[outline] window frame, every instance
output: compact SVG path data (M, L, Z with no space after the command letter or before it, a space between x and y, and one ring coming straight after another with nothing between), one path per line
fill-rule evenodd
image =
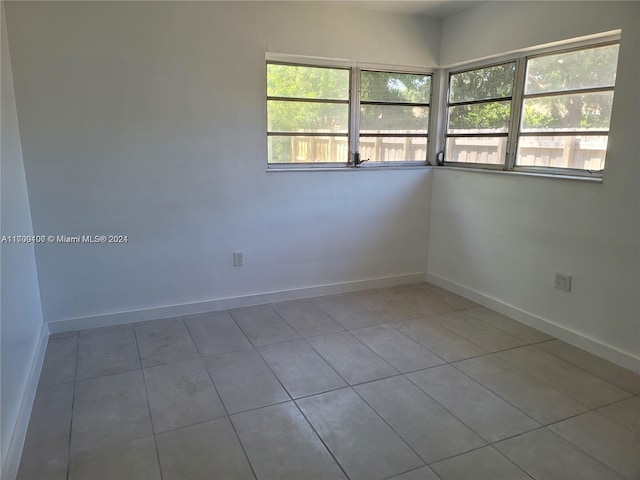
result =
M444 164L450 166L465 168L481 168L489 170L504 170L510 151L509 147L512 129L514 104L515 102L516 81L518 68L518 62L514 59L509 59L455 70L448 70L446 76L447 82L445 102L443 107L444 113L444 122L443 131L444 139L442 144L444 153ZM453 75L463 73L509 64L514 62L514 77L511 96L488 99L476 100L450 103L451 91L451 80ZM502 101L510 101L510 116L506 133L466 134L448 134L450 107L455 106L500 102ZM503 164L472 163L468 162L451 162L446 160L447 138L466 138L483 137L491 138L502 137L506 138L506 149Z
M265 88L267 83L267 65L275 64L317 68L348 69L350 74L348 106L348 113L349 117L347 138L348 138L349 157L347 162L269 162L267 149L267 170L348 169L360 168L367 169L403 167L420 167L429 166L429 152L431 135L434 80L434 70L423 67L419 67L379 64L364 63L313 57L303 57L294 55L267 53L265 65ZM427 130L426 134L399 134L390 136L409 137L415 136L426 138L426 158L422 160L403 161L365 162L359 165L353 165L352 152L359 152L361 91L360 77L363 71L399 74L425 75L430 77L430 88L429 103L425 106L429 107L429 119L426 126ZM268 132L268 115L266 107L269 100L278 100L278 97L271 97L267 95L265 90L265 111L266 137L279 135L279 132ZM397 105L392 102L388 105Z
M604 175L604 169L595 171L581 169L560 167L526 166L517 165L517 154L520 138L530 136L553 136L568 135L569 132L522 132L522 118L525 98L568 94L595 91L613 91L615 104L615 84L611 87L574 89L542 94L524 94L528 60L532 59L577 51L594 49L611 45L620 45L620 32L615 32L597 36L593 38L574 41L558 46L533 49L493 59L486 62L472 62L456 67L442 70L443 76L446 80L444 102L441 114L442 125L438 151L444 152L442 165L454 168L494 171L571 178L591 179L601 181ZM503 163L498 165L460 162L451 162L447 160L447 145L449 118L449 101L451 90L451 75L498 65L510 63L515 62L514 82L505 159ZM600 130L571 132L572 135L610 136L610 126L606 131Z

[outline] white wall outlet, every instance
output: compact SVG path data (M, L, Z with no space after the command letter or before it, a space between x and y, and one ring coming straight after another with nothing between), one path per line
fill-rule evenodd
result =
M569 292L571 291L571 285L572 275L566 274L556 272L554 279L554 288Z
M233 265L236 266L243 266L244 264L244 253L242 252L234 252L233 255Z

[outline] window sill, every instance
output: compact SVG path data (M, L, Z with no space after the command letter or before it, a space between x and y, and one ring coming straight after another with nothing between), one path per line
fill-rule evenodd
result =
M315 167L307 166L285 167L269 167L265 170L267 173L284 172L325 172L329 171L333 172L342 171L362 171L401 170L428 170L434 168L433 166L421 164L422 165L390 165L372 165L356 167L349 167L345 166L341 167L334 166L330 167Z
M580 181L590 183L603 183L603 177L585 176L556 173L523 171L507 171L499 169L452 166L437 166L436 169L448 170L460 172L470 172L492 174L516 176L523 176L549 178L561 180Z

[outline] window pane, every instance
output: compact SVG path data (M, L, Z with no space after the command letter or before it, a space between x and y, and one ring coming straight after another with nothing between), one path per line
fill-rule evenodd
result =
M312 137L306 136L268 136L268 163L302 163L325 162L347 162L349 157L349 151L348 140L346 136L341 137L331 136Z
M522 124L522 131L543 131L556 130L560 131L583 130L608 130L610 121L613 98L613 92L565 95L546 97L537 97L524 100Z
M581 169L596 171L604 168L608 137L592 135L559 135L557 136L522 136L519 140L516 162L518 166L532 166Z
M361 133L427 133L428 129L429 115L429 111L428 107L397 106L395 105L361 105L360 128Z
M348 133L348 113L349 109L347 104L338 104L269 100L267 104L268 132L325 132Z
M526 94L542 93L575 89L603 87L613 87L615 83L618 53L619 45L607 46L540 57L530 59L527 63L527 77L525 90Z
M267 96L338 100L349 100L349 69L339 69L273 64L267 64Z
M497 102L478 104L453 106L449 108L449 124L448 133L459 133L463 134L474 133L507 133L510 119L510 101L504 101L502 102Z
M404 74L384 72L379 72L363 71L361 74L361 99L364 101L375 101L397 103L429 103L431 90L431 77L428 75Z
M507 137L447 137L446 154L446 162L455 162L479 164L503 164L505 160Z
M450 102L453 103L507 97L511 97L514 79L515 63L504 64L460 73L452 74L450 80Z
M427 137L359 137L359 150L362 160L368 160L372 162L415 161L426 161L427 151Z

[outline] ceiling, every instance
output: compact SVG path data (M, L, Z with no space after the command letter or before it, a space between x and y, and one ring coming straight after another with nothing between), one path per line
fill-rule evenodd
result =
M442 18L476 6L484 2L477 0L473 1L461 0L428 0L376 0L353 0L345 3L349 3L357 7L386 12L413 15L424 15L433 17Z

